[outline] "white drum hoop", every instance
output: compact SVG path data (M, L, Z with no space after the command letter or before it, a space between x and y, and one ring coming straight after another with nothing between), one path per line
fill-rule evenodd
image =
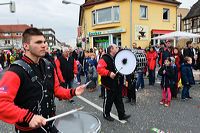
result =
M100 133L101 131L101 123L97 116L94 115L86 112L80 111L78 111L74 113L68 115L55 120L55 122L54 124L58 130L62 133Z
M125 49L123 50L121 50L116 54L115 59L115 66L117 70L117 72L118 72L124 75L128 75L132 73L133 73L137 65L137 61L135 56L133 52L131 50Z

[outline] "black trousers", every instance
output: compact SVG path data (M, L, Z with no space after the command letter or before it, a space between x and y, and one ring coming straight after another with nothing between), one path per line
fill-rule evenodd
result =
M105 98L104 97L103 110L103 114L106 118L106 116L110 116L110 114L113 103L115 104L118 114L118 117L123 117L125 113L124 106L122 99L122 90L121 88L112 88L112 90L114 89L114 91L108 90L107 88L106 90L106 94L107 94Z
M132 79L134 80L130 79L128 82L128 89L127 96L129 100L133 100L136 101L136 89L135 91L136 87L136 80Z

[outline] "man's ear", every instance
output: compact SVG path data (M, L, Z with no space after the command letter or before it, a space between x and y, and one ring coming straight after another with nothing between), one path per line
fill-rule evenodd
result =
M25 50L25 51L29 51L29 44L28 43L24 43L23 46Z

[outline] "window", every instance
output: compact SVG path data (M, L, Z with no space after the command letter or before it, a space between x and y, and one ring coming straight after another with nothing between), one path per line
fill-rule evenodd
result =
M114 6L112 7L106 8L93 11L92 13L92 17L93 25L98 24L108 23L115 22L119 22L120 17L120 13L119 6Z
M198 23L197 19L193 19L192 22L192 28L197 28L198 24Z
M113 7L113 11L114 15L113 14L114 18L114 21L119 21L119 13L120 15L119 7Z
M169 20L169 9L164 8L163 11L163 20Z
M147 12L148 14L147 10L147 6L140 6L140 18L145 19L147 19Z
M93 25L97 24L96 23L96 11L93 11L92 14L93 19L92 17L93 22Z

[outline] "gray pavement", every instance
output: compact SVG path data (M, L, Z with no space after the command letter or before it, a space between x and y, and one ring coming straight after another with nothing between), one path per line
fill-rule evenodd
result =
M165 107L158 104L161 98L161 90L159 84L155 84L155 86L147 86L148 82L149 81L145 80L145 89L137 91L137 105L131 105L125 102L125 109L127 114L131 114L131 118L126 122L128 123L123 124L116 120L113 122L109 122L104 119L101 112L92 106L86 103L77 97L73 99L77 102L73 105L67 101L60 101L56 100L57 108L57 114L64 113L62 112L68 111L76 107L84 106L85 107L82 111L94 114L99 118L102 124L102 133L154 133L150 130L153 128L159 129L165 132L174 133L200 133L200 96L199 83L191 88L191 95L193 98L192 100L184 101L180 101L180 93L178 99L172 101L170 107ZM100 94L98 90L94 92L88 92L87 89L82 96L87 99L99 106L102 107L103 100L97 96ZM0 133L10 133L14 132L13 126L0 122ZM113 104L112 113L117 115L116 109ZM65 132L70 133L70 127L65 126L68 130ZM79 128L75 124L75 128Z

